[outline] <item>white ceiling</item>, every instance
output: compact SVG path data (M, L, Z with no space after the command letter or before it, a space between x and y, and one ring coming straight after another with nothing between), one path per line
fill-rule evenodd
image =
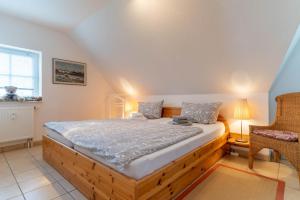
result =
M115 88L121 91L127 88L131 92L151 94L187 94L241 92L267 92L273 82L294 34L300 21L300 0L294 0L173 0L48 0L0 0L0 12L15 16L41 24L68 31L96 60L108 79Z
M105 0L0 0L0 12L6 14L13 16L22 18L26 20L54 28L64 30L70 30L74 28L82 21L87 17L91 15L95 12L99 10L104 4Z
M293 36L300 21L300 0L188 0L132 0L130 1L114 1L86 20L76 29L75 36L98 60L113 85L122 90L122 83L126 80L125 89L130 85L135 88L137 93L156 94L188 94L211 93L234 93L267 92L271 85L282 62Z

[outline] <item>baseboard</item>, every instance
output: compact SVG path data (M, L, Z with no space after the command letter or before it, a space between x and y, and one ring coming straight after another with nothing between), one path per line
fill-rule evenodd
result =
M27 141L23 141L21 142L16 142L1 144L0 151L0 153L16 150L28 148L28 146ZM42 140L32 141L32 146L37 146L42 144Z
M43 145L42 144L42 140L36 140L38 141L33 141L33 146Z

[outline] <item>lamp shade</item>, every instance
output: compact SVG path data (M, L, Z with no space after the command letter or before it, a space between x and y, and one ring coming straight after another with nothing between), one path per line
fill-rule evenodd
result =
M240 99L238 103L235 108L234 113L234 118L240 120L249 120L250 118L250 113L248 104L247 99Z

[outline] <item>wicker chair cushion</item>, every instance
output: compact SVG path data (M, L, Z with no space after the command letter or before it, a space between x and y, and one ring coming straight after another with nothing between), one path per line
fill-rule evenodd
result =
M294 132L288 131L270 130L260 130L258 129L253 131L253 134L259 135L280 140L291 142L297 142L298 140L298 134Z

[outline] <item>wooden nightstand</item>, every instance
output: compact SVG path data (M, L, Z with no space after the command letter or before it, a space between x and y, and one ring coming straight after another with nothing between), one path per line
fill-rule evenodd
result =
M230 136L227 141L228 149L227 148L227 153L231 154L232 152L239 153L236 155L244 157L246 157L247 159L249 150L250 145L249 140L249 135L243 135L243 138L247 139L249 141L246 143L236 142L238 141L234 140L241 137L239 133L230 133Z
M240 134L236 133L230 133L230 136L228 140L227 139L227 143L229 146L229 151L230 153L232 148L230 147L239 147L246 148L248 149L250 145L249 140L249 136L247 135L243 135L244 138L248 140L248 142L246 143L236 142L236 138L239 138L240 136Z

